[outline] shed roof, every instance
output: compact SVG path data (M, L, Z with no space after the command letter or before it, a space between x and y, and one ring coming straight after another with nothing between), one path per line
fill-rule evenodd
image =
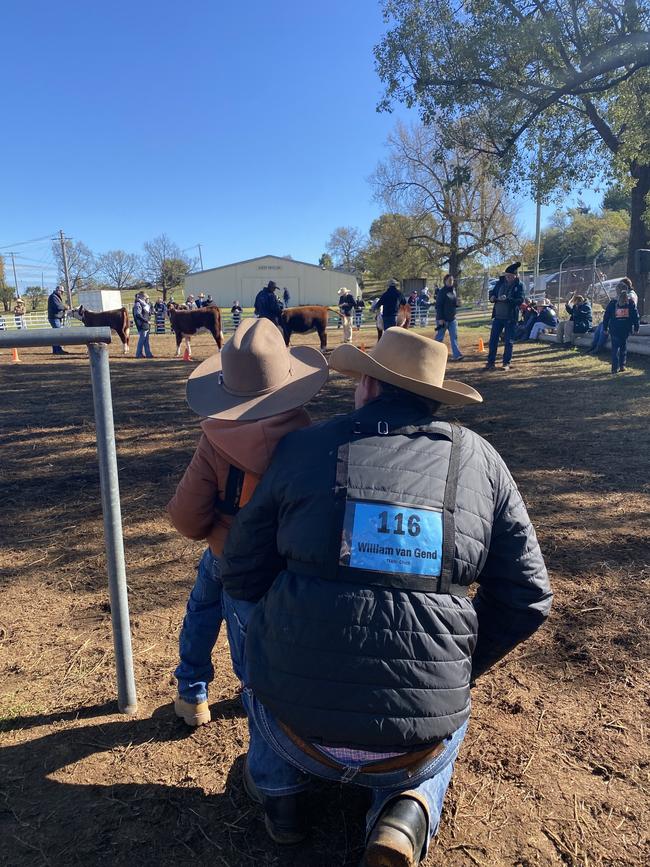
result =
M255 257L249 259L199 271L192 272L192 276L232 267L266 259L274 259L279 261L301 265L313 268L319 271L329 271L333 273L342 274L350 277L356 279L356 275L350 272L340 271L337 269L327 269L315 264L289 258L276 256L272 254Z

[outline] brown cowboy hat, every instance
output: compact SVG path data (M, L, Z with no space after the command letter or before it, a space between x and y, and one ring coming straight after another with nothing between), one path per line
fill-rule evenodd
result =
M248 318L243 320L233 336L220 352L207 359L193 371L187 383L186 392L187 401L192 411L203 417L247 421L269 417L304 405L316 394L327 380L328 372L326 359L316 348L301 346L289 350L278 328L266 318L256 319Z
M444 378L448 352L443 344L403 328L395 327L388 329L373 349L367 354L350 343L337 346L330 358L329 367L354 378L366 375L435 401L454 406L483 402L481 395L468 385Z

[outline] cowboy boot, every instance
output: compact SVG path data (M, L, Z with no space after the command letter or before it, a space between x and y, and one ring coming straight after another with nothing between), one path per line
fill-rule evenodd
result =
M259 791L249 771L248 763L245 763L243 775L243 783L245 791L251 800L263 806L265 815L265 827L272 840L281 845L293 845L303 841L306 835L301 813L302 800L298 794L270 797Z
M371 832L362 862L361 867L417 867L426 842L427 824L427 817L421 804L412 797L398 797L390 802L382 812Z

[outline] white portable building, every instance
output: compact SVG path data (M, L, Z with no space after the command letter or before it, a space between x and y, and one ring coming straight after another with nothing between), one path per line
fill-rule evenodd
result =
M356 276L352 274L336 270L329 270L316 265L278 256L268 255L189 274L185 277L184 296L191 294L197 297L199 293L210 294L217 305L229 309L237 299L243 307L252 307L257 292L271 281L276 282L280 298L285 287L290 293L290 306L315 304L336 305L338 301L338 290L344 286L354 294L358 287Z
M91 289L87 290L80 290L78 293L78 304L91 311L96 312L101 312L118 309L123 306L120 290Z

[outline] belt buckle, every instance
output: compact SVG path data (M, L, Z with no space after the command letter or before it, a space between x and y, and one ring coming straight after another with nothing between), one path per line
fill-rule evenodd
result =
M389 426L387 422L383 421L379 421L377 426L378 434L381 436L387 436L389 432Z

